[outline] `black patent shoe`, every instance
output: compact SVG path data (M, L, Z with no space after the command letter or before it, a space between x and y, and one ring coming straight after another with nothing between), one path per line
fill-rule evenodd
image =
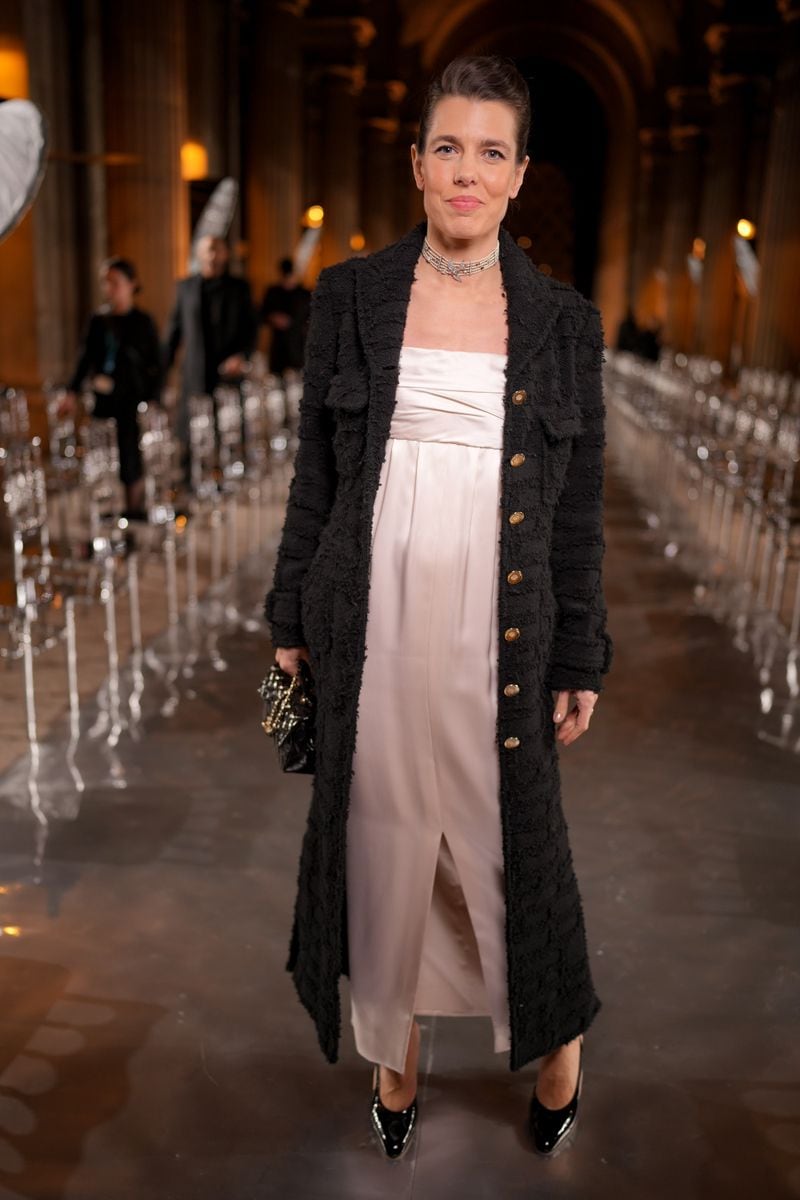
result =
M408 1107L398 1111L387 1108L380 1099L380 1084L379 1065L375 1065L373 1075L373 1094L371 1108L371 1123L377 1135L381 1149L386 1157L393 1160L401 1157L410 1144L417 1122L417 1101L416 1096Z
M551 1109L542 1104L536 1095L535 1088L531 1099L528 1126L535 1148L542 1155L553 1156L560 1152L568 1138L574 1131L577 1125L579 1099L582 1088L583 1071L582 1066L583 1036L581 1034L578 1078L574 1094L568 1104L558 1109Z

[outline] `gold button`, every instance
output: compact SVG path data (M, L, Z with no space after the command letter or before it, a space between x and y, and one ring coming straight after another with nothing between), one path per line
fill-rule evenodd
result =
M520 511L516 511L509 515L509 522L513 525L517 525L521 523L524 519L524 513Z
M523 389L517 389L512 395L512 402L516 405L520 405L524 403L527 398L527 392Z
M512 585L516 585L523 580L523 574L521 570L515 569L508 573L507 578L507 582Z
M511 642L517 640L520 636L520 630L516 627L510 627L504 632L504 637L507 642Z
M520 743L519 738L513 736L505 739L504 743L504 747L508 749L514 749L519 747Z
M518 452L513 455L510 460L511 467L518 467L522 465L525 461L526 456L523 452Z
M515 683L510 683L504 686L504 695L508 697L512 697L518 695L520 690L519 685Z

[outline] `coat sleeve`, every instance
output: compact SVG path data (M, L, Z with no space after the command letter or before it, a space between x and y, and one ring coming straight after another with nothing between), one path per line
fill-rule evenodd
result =
M174 303L169 317L162 350L162 368L165 373L172 365L183 338L182 317L183 298L182 294L183 290L181 281L176 288Z
M605 627L607 615L602 583L602 565L605 546L603 532L603 505L605 422L602 370L604 344L600 312L593 304L576 342L575 363L576 390L582 418L582 432L575 438L567 476L555 513L550 562L553 589L557 604L556 628L546 680L552 690L602 690L602 677L610 668L613 646Z
M67 385L69 391L77 392L88 375L97 372L102 364L103 342L102 325L96 315L92 315L86 327L75 367Z
M248 357L253 353L257 335L257 322L250 287L247 281L243 279L239 281L241 294L239 301L235 352Z
M331 509L336 489L336 473L329 416L323 402L335 369L337 350L337 325L329 273L334 268L324 268L313 291L310 323L304 358L303 388L299 418L299 441L272 586L265 599L265 616L270 627L273 645L285 648L305 646L300 613L300 588L307 569L316 551L320 535Z

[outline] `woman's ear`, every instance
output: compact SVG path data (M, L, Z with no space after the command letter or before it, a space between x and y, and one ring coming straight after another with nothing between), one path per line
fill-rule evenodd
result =
M515 180L513 189L510 193L510 198L515 199L523 183L525 171L531 159L526 155L522 162L518 164L515 170Z

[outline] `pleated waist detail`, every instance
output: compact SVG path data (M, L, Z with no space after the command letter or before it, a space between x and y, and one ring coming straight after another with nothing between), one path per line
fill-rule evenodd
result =
M507 356L503 354L405 346L401 350L396 403L388 436L394 439L448 443L502 450L503 440L505 378Z

